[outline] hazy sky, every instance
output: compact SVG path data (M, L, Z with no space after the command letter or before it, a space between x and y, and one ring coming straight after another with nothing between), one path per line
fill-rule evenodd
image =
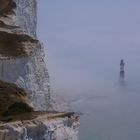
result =
M135 71L140 71L140 67L137 65L140 61L140 48L139 50L140 42L140 0L58 0L39 0L38 15L38 35L40 39L44 42L46 53L46 57L52 83L60 88L64 86L69 88L87 86L92 87L93 83L96 85L97 80L101 81L109 77L113 79L117 79L119 68L119 62L121 58L125 58L126 64L127 74L130 78Z
M55 93L65 93L67 96L67 100L73 99L71 104L76 111L80 111L87 115L80 117L81 122L80 129L80 140L126 140L140 140L140 114L139 110L140 102L140 89L139 85L140 81L140 0L39 0L38 17L38 34L40 38L44 43L46 53L46 57L52 85L51 89L55 91ZM119 76L119 62L122 57L125 61L125 84L120 85Z

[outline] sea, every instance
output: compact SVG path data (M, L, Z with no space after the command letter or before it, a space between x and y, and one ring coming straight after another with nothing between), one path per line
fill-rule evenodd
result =
M135 51L136 55L134 57L130 57L130 55L124 59L125 63L125 75L124 79L120 78L120 60L123 59L118 57L113 58L112 55L108 55L100 60L96 58L96 60L87 64L83 64L83 66L79 65L77 61L75 62L78 66L68 67L63 67L64 75L62 74L58 78L55 74L55 77L52 76L52 84L53 92L59 96L63 97L64 101L68 103L70 109L80 114L80 118L79 139L82 140L140 140L140 65L138 60L140 60L140 56ZM91 58L92 56L88 56Z

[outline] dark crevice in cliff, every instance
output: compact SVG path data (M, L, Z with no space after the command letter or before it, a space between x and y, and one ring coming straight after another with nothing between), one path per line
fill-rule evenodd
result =
M14 14L14 10L16 7L16 3L12 0L0 0L0 16L5 16L10 14Z
M29 112L33 111L32 107L30 107L28 98L27 97L26 93L23 89L18 87L14 84L1 81L0 82L0 119L4 117L7 117L12 115L21 114L28 112Z
M0 31L0 42L3 41L7 41L20 42L25 42L30 41L31 43L35 43L39 42L28 35L24 34L8 33L4 31Z
M6 112L4 112L2 116L4 116L4 117L12 115L13 117L13 115L17 115L22 114L27 112L31 112L34 110L26 103L17 101L17 102L14 103L10 106L8 108Z

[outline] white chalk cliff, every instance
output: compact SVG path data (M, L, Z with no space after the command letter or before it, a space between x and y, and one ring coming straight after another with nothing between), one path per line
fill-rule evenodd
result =
M49 76L46 64L45 65L44 57L45 55L43 46L38 39L36 34L37 22L37 0L0 0L0 140L78 140L78 128L79 124L77 116L73 113L68 113L64 112L62 113L54 111L48 112L47 110L50 105L50 93Z
M36 118L31 120L19 121L9 123L1 124L0 125L0 140L78 140L78 128L79 124L77 120L74 120L71 126L68 125L68 118L67 118L65 113L60 113L62 114L46 115L42 115Z
M37 4L36 0L0 0L0 80L7 82L14 83L25 90L28 96L31 101L32 105L35 110L45 110L48 108L50 99L50 95L49 78L48 71L46 65L44 61L44 51L43 46L37 39L36 33L37 21Z

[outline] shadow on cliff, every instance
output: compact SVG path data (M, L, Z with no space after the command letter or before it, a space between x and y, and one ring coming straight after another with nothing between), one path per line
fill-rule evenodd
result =
M3 120L9 119L11 120L15 118L15 116L27 113L33 112L33 108L29 105L30 103L28 98L24 90L18 87L14 84L8 83L1 81L0 82L0 118L1 122Z

